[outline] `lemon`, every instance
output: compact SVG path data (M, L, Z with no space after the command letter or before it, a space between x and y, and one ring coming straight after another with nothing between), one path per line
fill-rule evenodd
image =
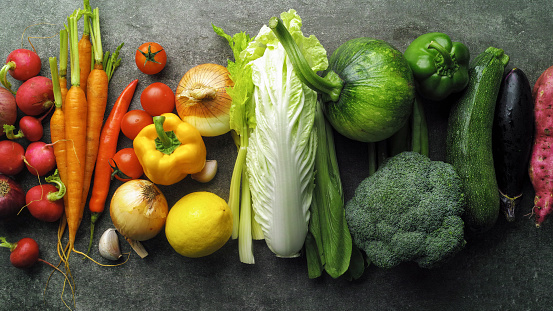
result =
M229 239L232 233L232 215L230 209L225 200L213 193L203 191L188 194L180 199L170 210L166 220L165 232L168 241L175 251L183 256L195 258L209 255L221 248Z

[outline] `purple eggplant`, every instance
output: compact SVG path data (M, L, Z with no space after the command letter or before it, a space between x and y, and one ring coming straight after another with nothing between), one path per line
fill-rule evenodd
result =
M528 173L528 165L531 154L534 131L534 117L533 110L532 89L526 76L520 68L514 68L507 73L503 80L497 101L494 118L493 133L493 151L494 163L501 200L501 208L509 222L514 221L516 208L523 192L523 184Z

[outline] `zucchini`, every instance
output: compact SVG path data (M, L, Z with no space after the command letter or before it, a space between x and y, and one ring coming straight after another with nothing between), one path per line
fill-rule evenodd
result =
M502 49L490 47L471 61L469 72L469 83L467 87L451 110L449 116L446 143L446 161L454 166L461 179L466 202L464 220L467 227L476 233L485 232L495 224L499 214L500 202L492 152L492 132L495 106L504 72L509 59Z

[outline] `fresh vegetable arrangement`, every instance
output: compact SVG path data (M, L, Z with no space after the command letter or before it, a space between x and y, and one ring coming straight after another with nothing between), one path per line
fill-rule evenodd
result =
M270 19L253 38L242 31L231 36L213 24L213 31L228 42L234 57L224 65L211 63L194 65L172 86L161 73L171 55L160 43L146 42L128 53L121 43L112 55L103 50L100 12L84 0L82 9L74 10L59 33L59 56L49 56L50 77L40 76L40 60L33 51L17 50L9 56L0 78L5 87L0 89L0 123L4 130L0 143L1 219L23 217L25 208L36 221L59 222L57 252L69 276L69 255L73 252L87 257L95 243L102 258L123 264L118 235L122 235L141 258L148 256L148 242L164 230L168 244L180 255L191 258L213 256L232 239L237 239L239 261L254 265L254 240L262 240L278 258L305 257L308 278L320 278L325 273L334 278L359 279L369 265L388 269L411 260L426 269L441 265L464 249L467 234L485 232L495 225L501 210L513 222L527 173L535 191L534 212L539 227L551 211L550 146L551 67L542 74L531 93L528 79L519 67L505 72L510 59L501 48L491 47L472 58L467 46L438 31L420 35L409 43L404 53L383 39L364 37L346 40L327 58L327 50L315 35L305 36L299 14L292 9ZM335 137L367 143L369 173L345 203L338 160L341 152L334 143ZM226 200L211 192L190 190L188 183L200 188L215 179L220 161L207 159L211 137L224 136L236 143L237 153L224 155L235 161ZM432 159L425 108L447 100L449 112L444 162ZM109 82L122 59L134 58L136 74L116 99L109 98ZM2 238L2 245L13 250L15 267L29 267L38 260L38 245L24 239L17 243L28 250L28 255ZM87 253L80 252L77 237L82 229L91 229ZM181 198L171 207L163 193L165 187L178 187ZM22 174L38 179L39 185L25 190L17 181ZM114 224L97 240L93 232L99 220ZM147 76L152 81L137 95L138 77ZM7 72L22 83L13 90L6 77ZM81 222L88 205L91 223ZM110 218L100 217L108 206ZM141 105L129 111L133 100ZM67 88L67 62L71 75ZM67 245L61 243L67 230Z

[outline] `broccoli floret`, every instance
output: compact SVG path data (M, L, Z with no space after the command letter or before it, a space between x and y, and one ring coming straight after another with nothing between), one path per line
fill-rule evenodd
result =
M352 199L348 201L345 207L346 219L355 244L365 252L369 261L379 267L391 268L404 261L416 261L421 267L428 268L436 266L454 255L465 246L464 223L461 217L464 211L465 203L459 176L451 165L440 161L432 161L427 157L415 152L403 152L389 159L372 175L359 184Z

